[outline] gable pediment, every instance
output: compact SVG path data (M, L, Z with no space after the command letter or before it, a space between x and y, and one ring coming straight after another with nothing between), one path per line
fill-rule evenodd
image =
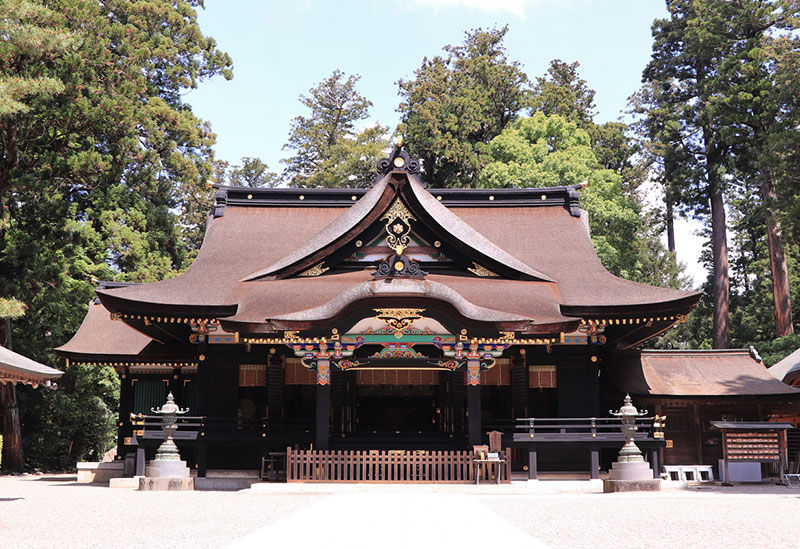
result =
M392 170L377 180L373 187L350 208L302 246L266 268L248 275L241 281L272 280L309 276L317 276L350 270L376 269L376 276L423 276L429 271L453 275L553 282L552 278L515 258L489 240L444 206L426 190L416 175L403 170Z

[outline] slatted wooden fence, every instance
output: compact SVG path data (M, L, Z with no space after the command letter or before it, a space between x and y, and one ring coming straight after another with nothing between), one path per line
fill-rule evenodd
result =
M404 483L466 483L475 482L475 454L470 451L337 451L295 450L287 448L287 482L317 482ZM483 465L482 482L496 482L494 475L499 473L501 482L510 482L510 463L507 458L507 454L504 450L499 457L506 461L499 464Z

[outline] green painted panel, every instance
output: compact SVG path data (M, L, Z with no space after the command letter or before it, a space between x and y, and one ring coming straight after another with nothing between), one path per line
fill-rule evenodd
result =
M165 403L168 391L167 383L162 380L139 380L134 383L134 394L133 413L137 414L152 415L151 408L157 408L161 406Z

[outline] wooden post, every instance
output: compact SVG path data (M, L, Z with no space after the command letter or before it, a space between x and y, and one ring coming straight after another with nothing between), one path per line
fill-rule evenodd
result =
M316 404L316 419L315 440L316 450L327 450L329 447L331 398L330 389L330 377L329 362L326 360L319 360L317 369Z
M697 464L703 464L702 438L702 426L700 418L700 410L699 405L695 403L692 406L693 424L695 433L695 444Z
M204 341L198 344L198 364L197 383L198 383L196 396L197 406L197 415L208 417L208 410L210 386L210 369L211 365L208 361L208 344ZM206 434L207 424L200 427L197 442L197 476L202 478L206 476L207 464L207 449Z
M136 449L135 472L135 476L144 476L146 471L145 448L140 443Z
M590 479L599 479L599 450L595 448L590 449Z
M529 475L528 476L529 480L537 480L538 476L537 471L537 453L534 446L530 446L529 453L528 451L529 458L528 471Z
M133 395L133 391L128 374L128 369L126 368L119 374L120 386L120 398L117 437L117 453L116 460L124 460L127 448L124 443L126 435L132 434L130 427L130 414L132 411Z
M474 445L481 444L481 433L482 429L481 424L481 385L469 385L467 388L468 414L468 432L469 444Z
M660 448L652 448L650 451L651 462L651 466L653 471L653 479L660 479Z

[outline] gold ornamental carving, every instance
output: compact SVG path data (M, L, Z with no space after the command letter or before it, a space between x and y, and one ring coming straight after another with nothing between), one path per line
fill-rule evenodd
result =
M383 309L373 309L378 313L375 318L382 321L388 326L394 330L401 331L413 324L417 320L424 318L422 314L426 309L396 308L387 308Z
M471 272L480 277L498 277L499 275L474 262L473 263L473 267L467 269Z
M317 265L306 270L298 274L298 276L305 277L309 277L318 276L322 274L330 269L329 267L324 267L322 262Z
M402 255L402 249L408 245L411 226L411 221L416 221L416 219L407 208L400 198L396 198L380 219L382 221L386 221L385 228L387 235L386 241L389 246L393 248L401 247L398 253ZM394 223L399 220L403 223Z

